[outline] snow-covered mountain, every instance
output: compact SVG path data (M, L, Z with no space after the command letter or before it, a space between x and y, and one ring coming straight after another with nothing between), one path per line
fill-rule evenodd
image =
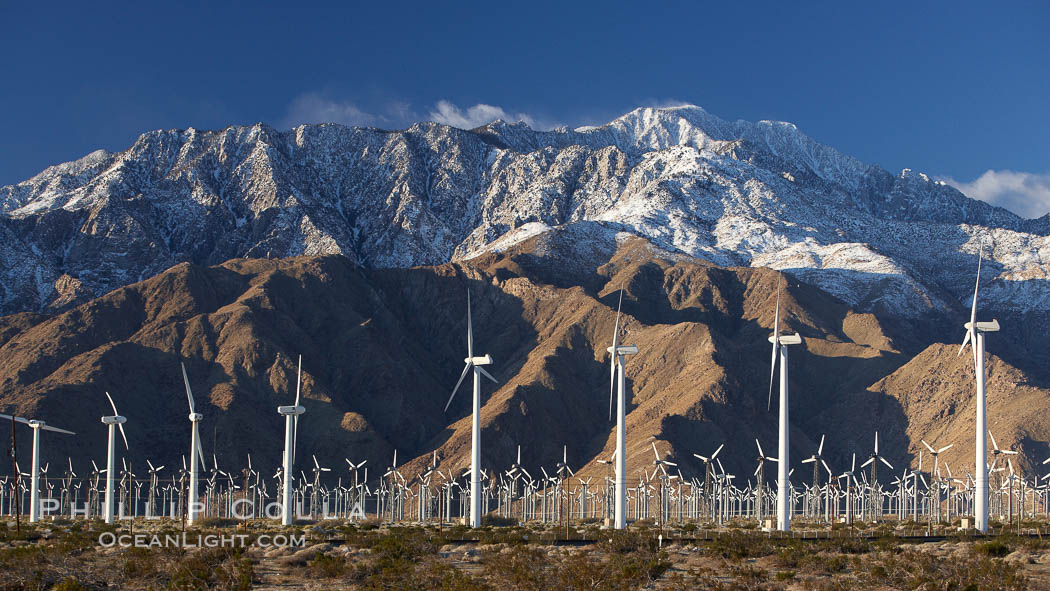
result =
M983 304L1020 312L1050 311L1050 217L1027 221L1005 210L966 197L952 187L907 169L896 175L815 142L788 122L726 122L695 106L637 109L603 126L542 132L500 121L469 131L426 122L398 131L311 124L282 132L261 124L218 131L176 130L147 132L123 153L97 151L77 161L53 166L27 181L0 189L0 313L57 309L155 274L181 261L212 265L232 258L341 253L368 267L403 267L469 258L559 228L604 241L642 235L659 248L729 266L763 266L783 269L859 308L913 317L960 306L972 293L978 243L986 240Z

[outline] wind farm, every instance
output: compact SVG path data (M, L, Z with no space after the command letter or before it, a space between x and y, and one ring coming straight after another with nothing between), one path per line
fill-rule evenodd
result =
M759 452L757 463L735 473L722 462L735 450L717 437L703 447L683 448L673 442L669 457L658 451L659 436L643 430L633 441L626 416L631 405L630 360L644 353L644 347L623 344L636 336L623 311L625 287L619 286L608 294L613 330L611 345L602 351L597 338L593 359L610 365L608 449L590 459L570 461L567 445L548 463L530 459L530 445L516 444L505 458L482 447L482 376L499 389L501 381L486 367L493 367L491 355L476 356L477 331L470 288L465 299L466 362L442 410L448 412L468 374L473 374L474 391L469 414L470 461L450 466L445 448L425 451L426 462L397 463L396 454L389 470L366 473L367 458L348 447L346 483L325 466L336 463L313 444L306 458L309 478L295 466L301 423L313 432L306 409L313 394L303 391L303 359L298 357L288 389L275 392L276 397L295 395L290 406L277 406L285 427L280 455L267 461L256 451L231 455L219 448L205 451L204 422L184 361L177 368L189 411L188 450L146 458L132 453L132 448L147 445L146 437L127 434L125 425L151 420L149 416L124 417L110 392L103 392L110 413L102 417L107 442L90 461L105 468L79 477L84 494L80 507L60 499L69 495L71 476L46 476L47 461L69 465L73 475L74 456L40 455L40 438L34 435L29 478L10 478L0 506L6 516L25 510L30 520L94 516L110 523L135 515L193 523L201 518L234 518L233 501L240 497L277 506L251 508L249 520L272 514L283 526L328 515L335 519L463 523L478 529L485 515L497 515L520 522L559 523L568 515L570 520L592 520L611 529L623 529L638 521L714 524L749 521L787 533L792 520L829 524L936 515L940 507L953 506L952 516L972 516L974 529L983 533L979 516L988 506L1016 508L1005 516L1009 522L1046 513L1047 489L1040 473L1029 474L1023 492L988 486L987 501L983 495L981 467L963 471L964 481L943 475L941 457L959 443L919 441L933 469L923 472L910 465L898 469L887 458L909 457L917 463L920 450L888 450L877 429L871 429L866 450L858 440L842 452L826 434L815 439L805 458L792 464L788 389L787 346L806 346L799 332L783 334L782 278L777 274L772 288L772 358L767 397L770 410L778 368L780 377L779 411L776 415L777 457L766 455L760 441L769 431L745 433ZM1002 449L992 437L992 450L985 454L984 471L993 475L1004 468L1000 456L1017 456L1018 450ZM983 346L983 332L999 323L967 323L966 342ZM5 414L3 418L34 429L74 434L41 421ZM254 454L256 465L277 466L268 486L255 467L236 464ZM151 467L148 473L133 477L118 457ZM814 463L813 480L792 476L796 466ZM639 445L658 455L655 465L639 457ZM519 432L523 441L543 440L541 423L537 433ZM226 470L207 466L208 455L222 457ZM488 314L485 328L499 332L495 316ZM852 454L867 458L862 464L841 462ZM776 464L776 477L768 477L767 464ZM182 471L165 470L163 466L182 463ZM51 491L40 482L63 481ZM134 490L144 484L149 494Z
M326 6L321 10L239 10L218 28L221 4L199 14L168 7L114 15L91 8L12 6L10 28L0 40L11 56L0 189L0 426L9 460L0 464L0 588L69 591L114 589L609 590L1020 590L1050 588L1050 191L1039 83L1046 80L1042 6L909 8L905 18L882 6L848 5L833 15L806 7L569 4L552 13L536 7Z
M103 390L102 434L76 446L81 454L60 455L53 450L59 439L37 439L29 469L0 482L0 513L24 527L99 523L145 532L177 528L264 532L326 532L325 540L339 539L346 527L454 532L460 543L474 543L500 528L556 543L598 543L604 532L622 531L679 544L699 544L737 533L775 539L833 539L838 536L934 540L950 536L1041 535L1050 514L1050 487L1038 468L1046 457L1027 460L1011 438L1002 447L987 427L987 496L983 498L979 472L950 455L967 442L933 427L904 449L898 423L874 421L866 433L848 434L827 421L819 435L800 414L813 411L803 397L823 395L812 387L829 343L823 335L842 330L808 316L828 300L818 291L778 272L746 271L757 327L737 332L755 406L737 433L712 429L719 419L705 417L678 424L686 433L714 435L691 445L637 420L654 391L637 385L663 372L653 363L705 332L672 338L644 318L647 292L633 271L623 271L595 294L587 314L608 319L611 329L595 325L592 349L566 348L572 337L543 352L544 368L558 363L560 355L591 360L594 369L583 371L593 403L572 411L575 422L592 422L592 438L546 443L559 419L547 414L523 423L493 422L492 404L509 392L532 404L580 395L554 386L543 399L523 396L517 373L530 364L492 335L508 334L494 303L501 292L485 285L478 267L448 267L447 287L425 291L453 312L436 326L462 336L437 343L467 344L464 364L443 406L440 379L434 381L432 412L457 416L443 446L428 439L405 459L399 450L344 445L325 447L325 414L332 414L331 394L316 391L326 369L315 360L330 358L312 345L299 352L278 349L259 365L272 368L273 400L282 422L260 432L232 426L239 437L280 442L266 447L230 448L216 443L229 427L208 420L223 409L216 405L214 378L207 378L205 398L194 392L191 376L213 360L181 352L166 364L162 409L191 414L170 435L190 445L153 455L138 449L161 449L144 428L156 415L135 404L134 384L97 373L98 386L122 392L120 399ZM921 368L939 368L924 357L936 351L943 364L966 362L950 376L976 399L973 356L958 356L958 345L945 343L920 354ZM688 271L711 283L710 270L664 262L669 276ZM637 260L639 251L621 247L613 261L633 260L640 269L658 259ZM57 429L52 424L4 414L18 428ZM472 373L474 396L463 405L455 395ZM341 262L329 259L302 262L335 274ZM803 378L788 374L788 346ZM15 430L13 444L18 454L19 439L33 433ZM69 466L65 474L48 473L49 465ZM767 454L763 442L776 441L776 455ZM247 267L273 269L273 263L259 261ZM507 359L510 370L501 370L493 358ZM1003 398L984 396L991 409ZM975 429L974 413L961 427ZM767 406L760 405L761 389L767 389ZM551 294L547 306L564 305ZM458 440L469 453L456 454ZM538 309L536 318L555 318ZM81 437L61 428L62 437ZM1009 428L993 422L997 434Z

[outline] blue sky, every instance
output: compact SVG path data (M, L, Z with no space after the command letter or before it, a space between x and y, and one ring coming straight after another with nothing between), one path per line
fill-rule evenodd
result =
M123 150L143 131L162 128L215 128L263 121L279 127L323 120L397 128L422 118L469 126L491 116L526 120L538 127L603 123L637 106L689 102L727 119L792 121L817 140L895 172L908 167L952 180L968 194L1007 206L1023 215L1042 215L1050 206L1050 2L793 3L665 2L558 2L466 2L402 4L393 2L260 3L135 6L102 3L0 4L0 71L5 82L0 98L0 186L23 180L51 164L74 159L96 149Z

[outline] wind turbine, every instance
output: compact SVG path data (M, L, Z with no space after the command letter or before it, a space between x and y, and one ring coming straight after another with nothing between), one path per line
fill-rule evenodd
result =
M764 515L763 507L765 499L763 493L765 476L764 475L764 464L766 461L779 462L778 458L766 456L763 451L757 437L755 440L758 451L757 461L758 465L754 473L756 480L756 489L755 500L756 498L755 513L759 523Z
M482 356L474 356L470 295L468 290L467 295L467 336L468 354L465 360L465 367L444 409L446 413L450 404L468 372L473 369L472 433L470 477L470 527L477 528L481 526L481 505L480 452L480 378L482 374L493 382L498 383L496 379L485 370L483 366L492 364L493 360L489 354Z
M284 482L282 490L282 526L292 525L293 510L292 503L293 498L290 474L292 476L297 434L297 424L299 416L305 412L305 408L299 404L300 400L301 378L301 354L299 358L295 403L291 406L279 406L276 411L285 417L285 446L283 455L282 470L284 477Z
M615 483L615 492L614 529L622 529L626 528L626 462L625 438L626 388L624 370L624 356L638 354L638 347L634 345L620 345L619 340L619 332L623 290L621 286L612 346L607 349L611 355L610 380L610 420L612 419L613 385L617 386L616 419Z
M893 467L883 456L879 455L878 440L878 432L875 430L874 448L874 452L870 455L868 460L861 465L861 469L871 464L871 495L872 507L879 497L877 477L877 460L882 462L892 470ZM879 512L876 518L881 518L881 501L880 503Z
M973 355L976 380L976 422L974 512L975 529L983 533L987 533L988 527L988 467L986 462L987 450L987 440L985 436L987 429L984 356L984 333L1000 331L997 319L990 322L977 322L976 317L981 264L983 256L983 240L979 246L979 259L973 300L969 322L964 325L966 333L958 354L960 356L967 344L971 345Z
M194 399L184 364L180 362L189 406L189 413L188 417L191 423L191 443L189 473L189 481L187 523L191 525L197 520L199 471L198 458L201 465L206 465L200 445L199 424L204 416L195 411ZM112 478L108 474L107 479Z
M40 515L40 505L39 486L40 472L39 451L40 431L44 430L73 435L73 432L48 425L44 421L27 419L15 416L0 414L0 418L20 422L29 426L33 431L32 462L31 472L30 509L30 524L39 521Z
M939 518L941 500L939 484L940 480L939 467L939 455L951 448L955 444L950 444L940 449L936 450L923 440L920 440L923 445L928 449L930 454L934 456L935 466L934 470L931 474L936 480L938 484L937 491L937 513ZM987 496L987 487L984 492ZM987 505L985 505L985 510L987 510ZM987 470L987 466L983 467ZM975 498L975 506L976 504L976 496ZM985 522L986 528L987 526L987 522Z
M777 527L778 531L790 531L789 442L789 413L788 398L789 394L788 377L788 351L787 346L801 344L800 334L780 335L780 279L778 275L776 309L774 323L774 333L768 338L772 345L772 353L770 371L769 397L767 401L767 410L770 405L778 352L780 360L780 380L778 458Z
M809 458L802 460L802 463L814 463L814 469L813 490L816 491L815 515L819 513L819 469L822 464L827 473L829 478L828 483L830 484L833 475L823 458L822 451L826 435L822 434L818 450Z
M105 392L113 410L113 415L101 417L101 422L108 427L108 435L106 479L106 486L103 515L106 524L114 523L114 489L113 491L115 468L115 432L118 427L127 450L129 449L123 425L128 419L120 415L111 396L108 392Z

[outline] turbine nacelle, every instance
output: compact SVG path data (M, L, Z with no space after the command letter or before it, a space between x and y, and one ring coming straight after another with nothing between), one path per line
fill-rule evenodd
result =
M469 365L480 366L493 364L493 360L490 354L486 354L485 356L475 357L468 357L464 359L464 362Z
M49 426L42 420L31 419L24 422L31 428L36 429L40 429L68 434L76 434L70 431L50 426Z
M199 413L190 413L188 416L189 420L194 423L199 422L203 420L203 415Z
M107 425L114 424L119 425L127 422L127 418L122 416L116 415L118 416L105 416L101 417L101 422Z
M281 406L277 407L277 411L280 415L284 415L286 416L290 415L295 416L299 415L304 414L306 409L302 406L296 405L289 406Z
M624 355L631 355L636 354L640 351L636 345L619 345L614 348L612 346L607 348L607 351L612 354L621 356Z
M994 320L990 322L986 322L978 321L974 323L978 332L997 332L1001 329L997 320ZM971 330L972 323L968 322L963 325L968 331Z
M797 333L793 334L781 335L779 337L779 345L783 346L790 345L797 345L802 343L801 336ZM772 335L767 339L771 343L775 343L776 337Z

